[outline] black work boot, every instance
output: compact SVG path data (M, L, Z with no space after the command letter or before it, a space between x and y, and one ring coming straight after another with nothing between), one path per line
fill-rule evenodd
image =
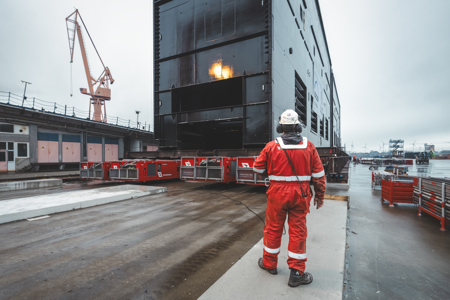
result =
M288 285L291 287L296 287L300 285L304 285L309 284L313 281L313 277L311 273L305 272L302 275L298 270L294 269L291 269L290 277L289 278Z
M270 274L275 275L278 273L276 268L274 269L270 269L266 268L263 264L263 259L261 258L259 258L258 263L259 267L264 270L265 270L270 273Z

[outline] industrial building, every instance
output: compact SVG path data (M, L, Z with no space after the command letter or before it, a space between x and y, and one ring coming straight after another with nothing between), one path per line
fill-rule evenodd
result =
M128 151L143 151L155 144L153 132L100 122L24 107L20 107L9 104L0 103L0 172L13 171L56 169L79 169L80 161L101 162L122 159Z
M287 108L296 109L303 127L303 134L318 147L341 147L340 104L318 0L250 0L154 0L154 67L155 135L161 150L187 151L197 149L211 150L224 149L254 149L256 154L268 142L277 136L276 128L280 114Z

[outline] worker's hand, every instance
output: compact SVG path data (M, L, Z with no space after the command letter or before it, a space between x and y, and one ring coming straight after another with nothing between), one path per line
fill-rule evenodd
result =
M317 209L321 208L324 204L324 200L323 199L321 200L314 198L314 205L316 206L316 210Z

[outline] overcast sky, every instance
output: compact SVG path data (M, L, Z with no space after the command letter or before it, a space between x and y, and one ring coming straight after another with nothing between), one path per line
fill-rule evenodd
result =
M450 0L320 0L321 8L342 111L342 139L348 150L365 151L363 147L367 144L367 151L380 149L383 140L387 151L389 139L404 139L406 150L412 150L412 143L416 143L415 150L423 149L423 143L436 144L437 150L450 149L450 101L449 97L450 75ZM116 82L111 86L112 100L107 103L107 114L136 122L136 110L140 111L139 122L153 122L152 97L152 0L111 1L11 0L0 0L0 91L11 92L21 96L24 89L21 79L33 83L27 87L28 101L32 97L88 111L88 96L80 94L79 87L88 88L78 43L71 72L69 48L65 18L78 8L105 65L109 67ZM87 48L93 77L99 76L102 70L93 48ZM71 98L71 81L74 93Z
M342 111L342 139L349 151L353 142L355 150L362 151L366 143L368 150L378 150L383 141L388 144L389 139L405 139L405 149L412 151L414 142L423 152L423 143L436 144L436 150L450 149L450 37L450 0L320 0L320 3Z
M47 101L56 102L62 106L67 105L87 112L89 108L89 97L80 93L79 88L88 88L86 77L78 41L76 41L74 59L71 70L69 45L65 18L78 9L85 24L105 65L108 66L115 81L111 86L112 100L106 104L107 116L116 116L136 123L136 110L140 111L139 120L143 124L153 122L152 85L153 70L152 63L152 1L146 0L111 1L78 0L72 1L50 0L0 0L0 91L9 92L22 96L24 91L24 85L21 80L31 82L26 93L29 101L34 97ZM85 33L89 63L93 77L98 78L102 71L100 62ZM71 97L71 81L73 88L73 96ZM108 121L116 119L110 117Z

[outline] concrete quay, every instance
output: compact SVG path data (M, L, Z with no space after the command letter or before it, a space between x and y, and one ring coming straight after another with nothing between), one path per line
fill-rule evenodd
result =
M142 299L356 299L447 299L450 292L447 280L450 276L450 234L439 230L439 221L427 215L417 216L417 208L410 204L400 204L392 208L380 202L380 191L371 191L371 173L365 165L352 165L350 169L350 190L328 186L326 194L350 196L350 210L345 202L327 200L324 207L319 210L312 209L308 219L307 270L313 274L314 280L310 285L291 288L287 286L288 274L286 263L287 234L283 236L279 264L279 274L274 276L257 267L257 259L261 257L263 224L256 214L264 219L266 204L265 188L242 185L192 183L177 181L151 183L146 186L164 186L168 192L81 209L54 214L49 218L29 222L19 221L0 225L0 251L4 262L0 271L0 298ZM32 191L3 192L3 201ZM70 183L63 186L68 196L76 191L77 183ZM429 165L429 169L436 173L439 166ZM94 186L79 187L87 190ZM45 192L46 188L34 191Z
M62 179L40 179L38 180L26 180L7 182L0 182L0 191L12 191L16 190L33 189L44 188L61 186L63 183L62 184Z
M141 197L153 194L165 192L167 189L163 187L151 187L132 185L123 185L80 191L76 191L69 193L59 193L48 195L42 195L31 197L20 198L0 201L0 224L30 218L67 211L89 207L103 204Z

